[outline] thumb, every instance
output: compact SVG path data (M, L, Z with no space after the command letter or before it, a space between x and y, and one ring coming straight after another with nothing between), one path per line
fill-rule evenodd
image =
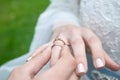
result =
M70 75L71 76L75 69L76 65L76 64L75 60L71 54L70 49L69 50L68 46L64 46L62 52L61 53L62 55L58 62L56 64L52 69L53 69L53 72L54 70L56 75L56 71L57 73L57 75L55 76L59 77L57 78L61 80L66 80L69 79ZM62 78L63 79L61 79L61 78Z

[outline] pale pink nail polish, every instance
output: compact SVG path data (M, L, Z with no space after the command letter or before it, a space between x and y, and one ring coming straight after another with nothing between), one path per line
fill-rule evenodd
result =
M99 68L104 67L104 63L103 63L102 59L98 58L96 61L96 65L98 69Z
M82 63L78 64L77 68L78 72L78 73L82 73L85 72L85 68L83 64Z

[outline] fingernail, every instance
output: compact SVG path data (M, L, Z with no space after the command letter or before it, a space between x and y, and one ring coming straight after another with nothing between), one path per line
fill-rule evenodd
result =
M32 56L31 56L25 61L27 62L32 59Z
M99 58L96 60L96 64L97 68L103 67L104 65L103 61Z
M84 65L80 63L79 65L78 63L77 70L78 68L78 73L86 72L85 71Z

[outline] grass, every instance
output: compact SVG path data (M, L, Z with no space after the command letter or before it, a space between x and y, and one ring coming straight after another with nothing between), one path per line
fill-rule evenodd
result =
M20 56L28 52L31 41L33 37L34 30L38 17L39 16L41 12L43 12L49 3L49 0L4 0L0 2L0 65L6 62L7 61L19 56Z

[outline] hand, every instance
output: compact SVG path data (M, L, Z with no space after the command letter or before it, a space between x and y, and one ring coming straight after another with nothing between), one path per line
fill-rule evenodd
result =
M29 59L28 62L27 62L23 65L13 70L8 80L49 80L47 79L52 80L68 80L70 76L71 76L75 69L76 65L75 61L73 57L70 53L70 51L68 47L66 46L64 46L61 52L61 56L62 56L56 63L55 65L46 71L40 74L37 74L40 70L49 60L51 56L51 48L50 46L45 49L44 50L45 46L43 46L39 48L33 53L36 54L33 58L32 56L32 59ZM72 80L74 80L73 78Z
M116 70L120 69L119 65L112 60L107 54L104 49L103 50L102 44L100 40L91 30L87 28L83 28L77 27L73 25L67 25L60 27L56 28L53 34L52 41L53 41L55 42L54 43L58 45L59 44L64 45L61 43L64 43L69 44L72 48L74 57L75 57L77 63L77 67L76 72L78 76L80 76L86 73L88 69L87 61L86 56L86 49L90 49L89 50L91 53L93 61L94 66L98 69L98 68L102 68L102 67L106 66L112 70ZM60 56L60 51L63 49L59 46L54 46L52 50L51 62L51 66L55 65L58 60L59 60ZM54 41L54 40L58 37L60 37L64 40L62 41L63 40L58 40Z
M53 34L52 39L49 43L44 45L39 48L40 49L46 49L46 47L53 45L53 43L57 44L58 46L54 46L52 48L51 63L51 67L55 65L61 56L60 51L61 53L62 47L63 46L59 46L60 45L64 45L63 42L63 41L59 40L55 41L55 39L61 35L63 36L61 37L65 39L63 39L65 43L70 45L71 46L73 51L73 55L77 63L77 67L76 71L77 75L78 75L77 77L75 73L73 73L73 74L69 80L71 80L75 79L76 80L80 78L78 76L80 76L86 73L88 68L86 56L86 49L89 49L90 52L88 53L92 52L91 53L93 59L93 63L96 69L101 68L105 66L111 69L112 70L116 70L120 69L119 65L114 62L107 54L104 50L102 46L102 44L100 40L91 30L87 28L83 28L77 27L73 25L67 25L60 27L56 28ZM35 56L37 54L32 54L30 58L31 60L31 57Z

